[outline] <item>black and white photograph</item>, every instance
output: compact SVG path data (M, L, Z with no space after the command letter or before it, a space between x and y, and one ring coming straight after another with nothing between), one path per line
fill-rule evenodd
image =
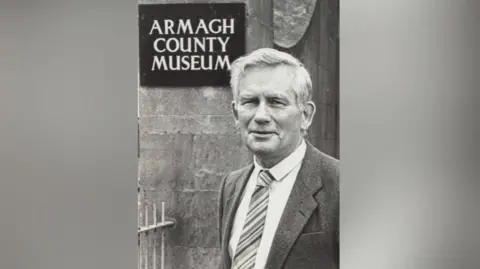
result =
M197 1L180 2L170 1L140 1L138 10L139 32L139 77L138 100L139 161L138 178L138 269L200 268L231 269L288 269L339 268L339 177L340 173L339 148L339 71L338 1L302 0L266 1L239 1L212 3Z
M1 0L0 6L0 269L401 269L480 269L479 129L478 64L480 1L308 0Z

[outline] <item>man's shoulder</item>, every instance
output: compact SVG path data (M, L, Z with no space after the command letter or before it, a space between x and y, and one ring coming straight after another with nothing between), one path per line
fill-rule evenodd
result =
M322 163L323 168L329 171L335 172L335 173L339 172L340 165L340 161L337 159L325 153L320 151L321 158L322 160L321 165Z
M337 180L338 180L339 175L340 171L340 161L337 159L325 153L313 146L311 146L311 152L308 157L318 166L324 176Z

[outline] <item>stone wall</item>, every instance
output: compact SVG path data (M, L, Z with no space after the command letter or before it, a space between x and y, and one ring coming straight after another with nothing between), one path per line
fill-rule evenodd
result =
M165 251L166 249L165 268L215 268L218 262L218 233L217 200L220 182L225 173L248 163L249 155L236 131L230 109L231 95L229 88L209 88L151 89L139 89L140 111L139 125L140 129L139 175L140 195L140 220L144 220L144 209L147 204L151 220L152 203L156 203L157 216L160 217L161 202L165 202L167 217L175 218L177 223L173 228L166 230ZM149 236L149 250L152 255L153 236ZM157 233L157 254L160 253L160 237ZM150 257L148 268L152 268L152 257ZM161 264L159 255L157 255L157 265Z
M144 225L145 207L149 212L149 219L152 219L153 204L156 203L157 216L160 221L161 202L165 202L166 216L176 220L176 225L166 230L165 251L165 269L217 268L219 261L219 248L217 203L220 183L224 175L249 163L251 159L235 127L231 107L232 94L229 87L161 88L143 88L138 89L139 107L139 224ZM260 21L271 21L271 1L250 1L246 1L247 9L265 10L258 13L260 17L247 18L246 43L247 52L260 47L272 47L272 29L267 29ZM147 259L140 259L140 268L153 268L153 238L156 237L156 268L160 268L160 232L155 235L150 234L140 239L140 249L149 253ZM139 4L156 3L174 3L245 2L243 1L188 1L140 0Z

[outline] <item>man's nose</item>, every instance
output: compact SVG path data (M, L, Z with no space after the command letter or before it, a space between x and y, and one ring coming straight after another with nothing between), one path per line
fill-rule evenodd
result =
M268 106L265 103L261 102L257 108L255 112L254 119L255 122L261 124L268 123L271 119L270 114L268 110Z

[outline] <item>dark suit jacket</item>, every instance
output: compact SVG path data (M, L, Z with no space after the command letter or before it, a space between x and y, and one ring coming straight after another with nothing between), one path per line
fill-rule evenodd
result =
M306 154L277 229L267 261L265 269L330 269L339 268L339 161L319 151L307 141ZM233 221L245 187L253 168L253 164L226 175L222 182L219 201L219 226L221 250L220 269L230 269L232 261L228 249Z

